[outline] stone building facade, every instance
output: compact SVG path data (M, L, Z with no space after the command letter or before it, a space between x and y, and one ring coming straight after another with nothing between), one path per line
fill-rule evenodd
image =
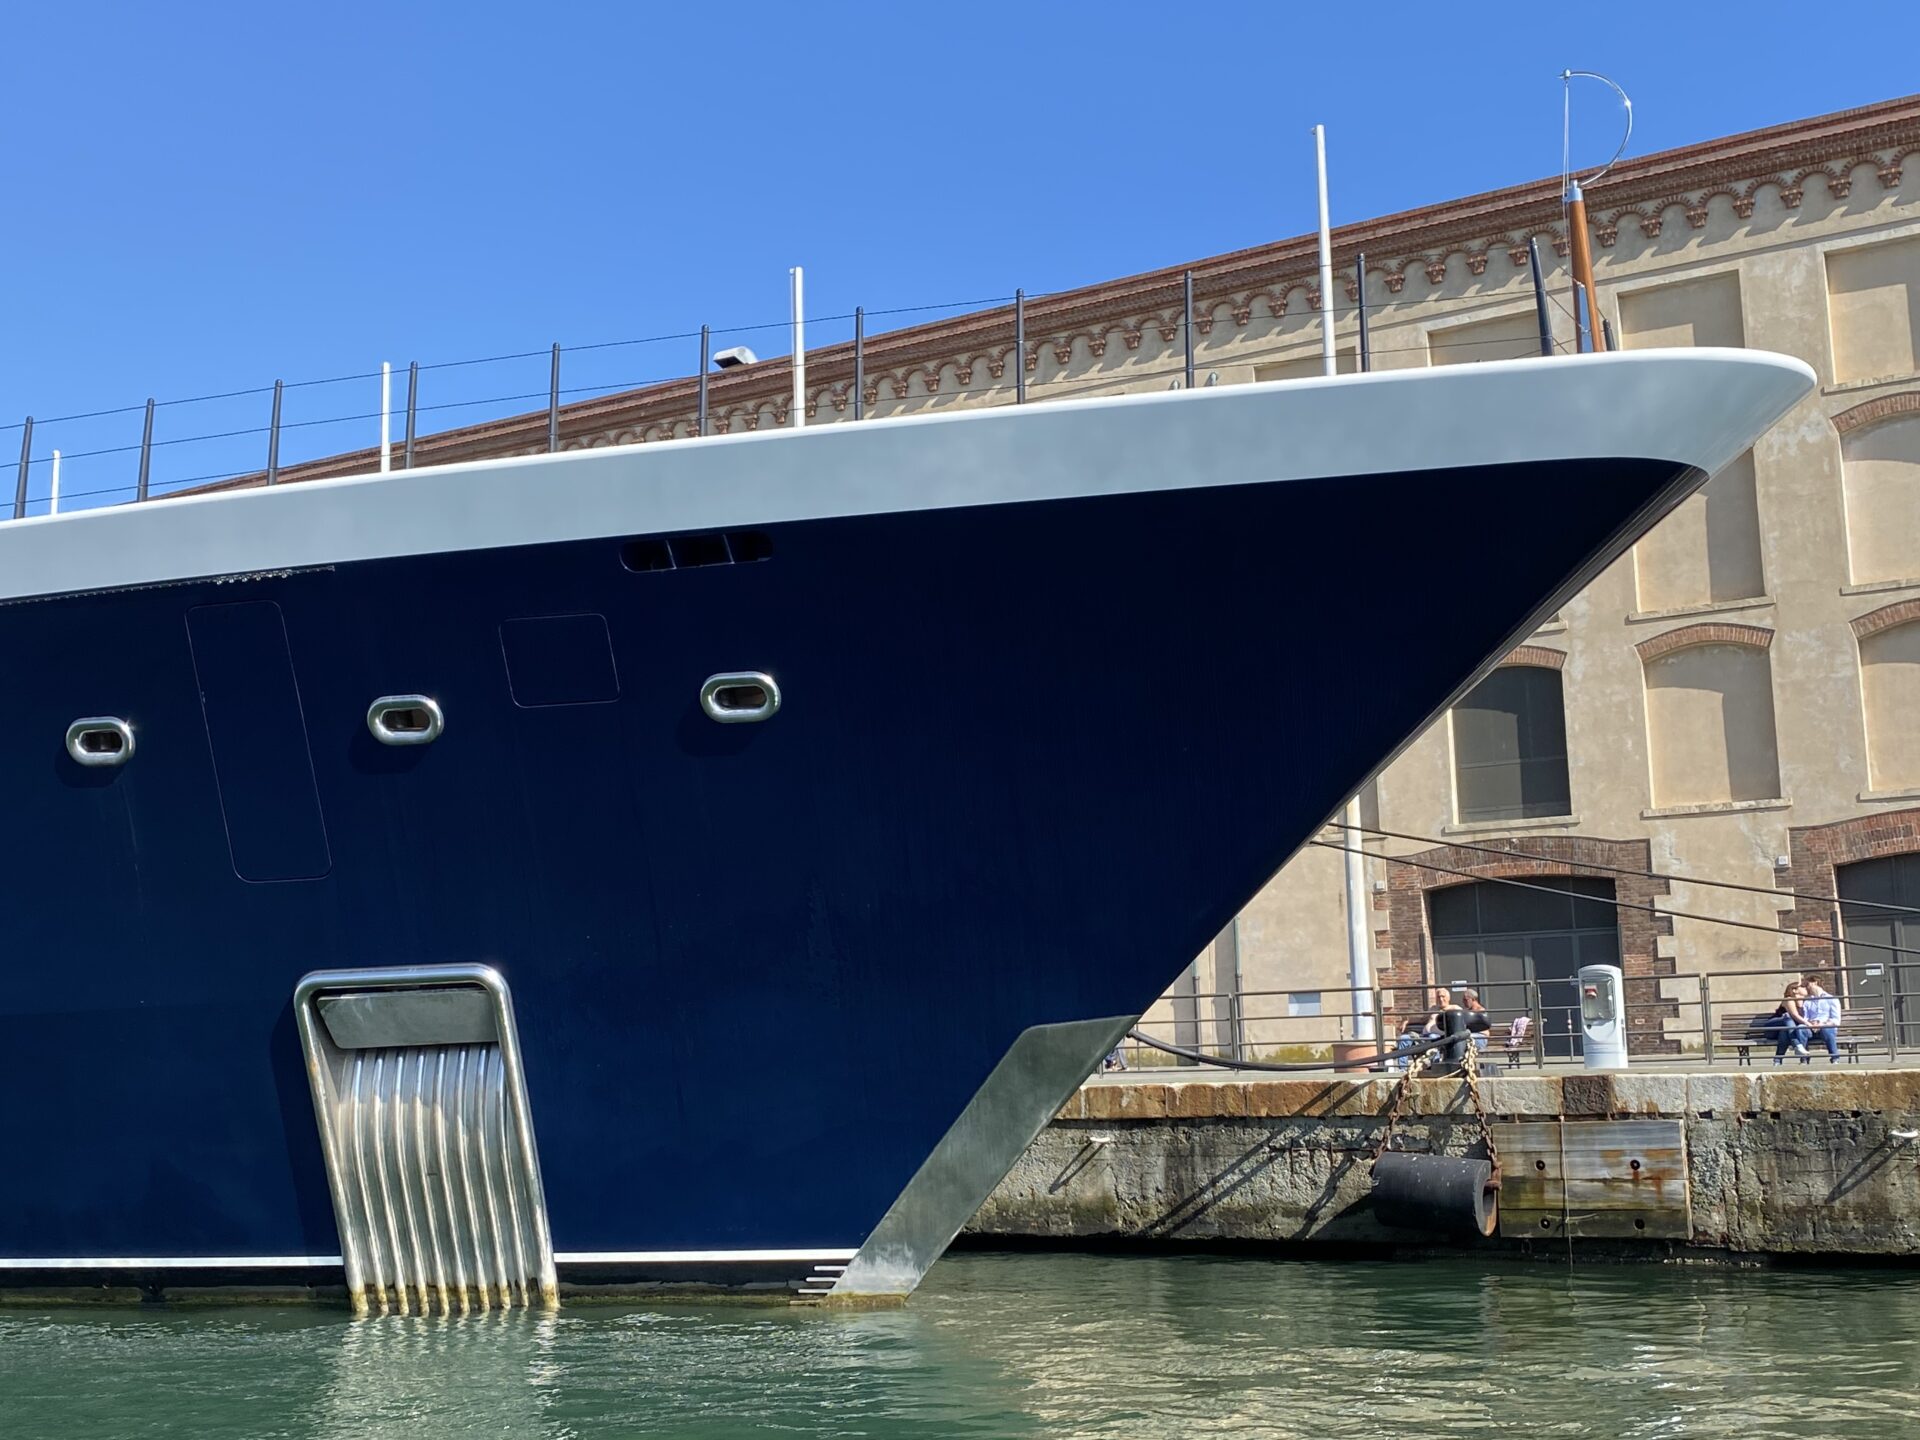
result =
M1905 1043L1920 1045L1920 952L1919 913L1920 825L1920 96L1625 161L1588 193L1600 313L1621 346L1745 345L1798 355L1819 373L1818 391L1504 660L1489 681L1409 746L1364 790L1366 871L1373 967L1395 1012L1425 983L1479 983L1499 1008L1516 1009L1529 982L1551 990L1583 959L1619 959L1630 976L1637 1045L1671 1051L1701 1043L1700 974L1716 974L1714 1004L1752 1009L1778 992L1781 970L1846 963L1850 1002L1899 1010ZM1341 228L1334 235L1337 293L1319 294L1311 236L1029 301L1021 352L1008 306L869 338L861 400L870 418L1010 402L1023 372L1029 400L1162 389L1183 384L1191 342L1196 384L1244 384L1319 373L1320 325L1331 308L1343 370L1355 365L1360 253L1375 369L1466 363L1538 353L1528 241L1547 264L1555 345L1571 349L1567 230L1557 181L1545 180ZM1309 847L1284 868L1188 973L1160 1018L1257 1049L1338 1037L1349 1009L1342 853ZM697 432L692 377L564 409L563 448L653 441ZM791 372L779 358L710 377L710 429L729 432L789 423ZM544 412L424 439L419 464L545 449ZM808 354L808 424L853 421L853 355L844 345ZM1378 683L1390 685L1396 649L1420 642L1420 615L1387 634L1353 636ZM1472 889L1491 877L1529 877L1578 896ZM285 478L365 471L365 451L300 468ZM1189 271L1196 299L1189 334L1181 297Z

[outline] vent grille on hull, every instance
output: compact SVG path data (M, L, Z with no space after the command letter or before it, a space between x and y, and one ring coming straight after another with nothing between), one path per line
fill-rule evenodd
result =
M557 1303L557 1288L543 1195L505 984L486 967L450 966L320 973L303 979L296 1000L353 1305L357 1313L450 1313Z

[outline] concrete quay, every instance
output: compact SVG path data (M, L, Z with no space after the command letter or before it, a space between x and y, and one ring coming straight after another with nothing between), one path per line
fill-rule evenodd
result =
M1502 1215L1494 1249L1670 1258L1920 1256L1920 1071L1820 1064L1711 1073L1578 1072L1490 1077L1479 1082L1502 1158ZM1435 1240L1378 1224L1369 1203L1370 1168L1397 1081L1326 1076L1302 1079L1192 1078L1093 1081L1081 1088L991 1195L968 1229L975 1239L1166 1244L1257 1243L1293 1249L1434 1248ZM1396 1132L1396 1148L1450 1154L1480 1153L1481 1123L1460 1079L1414 1080Z

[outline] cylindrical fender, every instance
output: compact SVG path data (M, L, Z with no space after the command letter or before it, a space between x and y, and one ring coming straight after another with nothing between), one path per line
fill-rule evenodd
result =
M1372 1199L1376 1217L1384 1225L1442 1235L1485 1238L1493 1235L1498 1219L1498 1183L1489 1160L1386 1151L1376 1159L1372 1173Z

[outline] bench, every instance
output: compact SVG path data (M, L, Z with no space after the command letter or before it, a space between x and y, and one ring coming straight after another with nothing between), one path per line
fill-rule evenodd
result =
M1883 1044L1885 1040L1885 1012L1880 1008L1845 1009L1837 1028L1836 1041L1850 1063L1858 1064L1860 1047ZM1753 1048L1772 1048L1778 1044L1777 1032L1759 1030L1759 1016L1743 1015L1723 1018L1715 1036L1715 1044L1736 1050L1739 1066L1750 1066ZM1810 1043L1810 1051L1825 1049L1817 1034Z

